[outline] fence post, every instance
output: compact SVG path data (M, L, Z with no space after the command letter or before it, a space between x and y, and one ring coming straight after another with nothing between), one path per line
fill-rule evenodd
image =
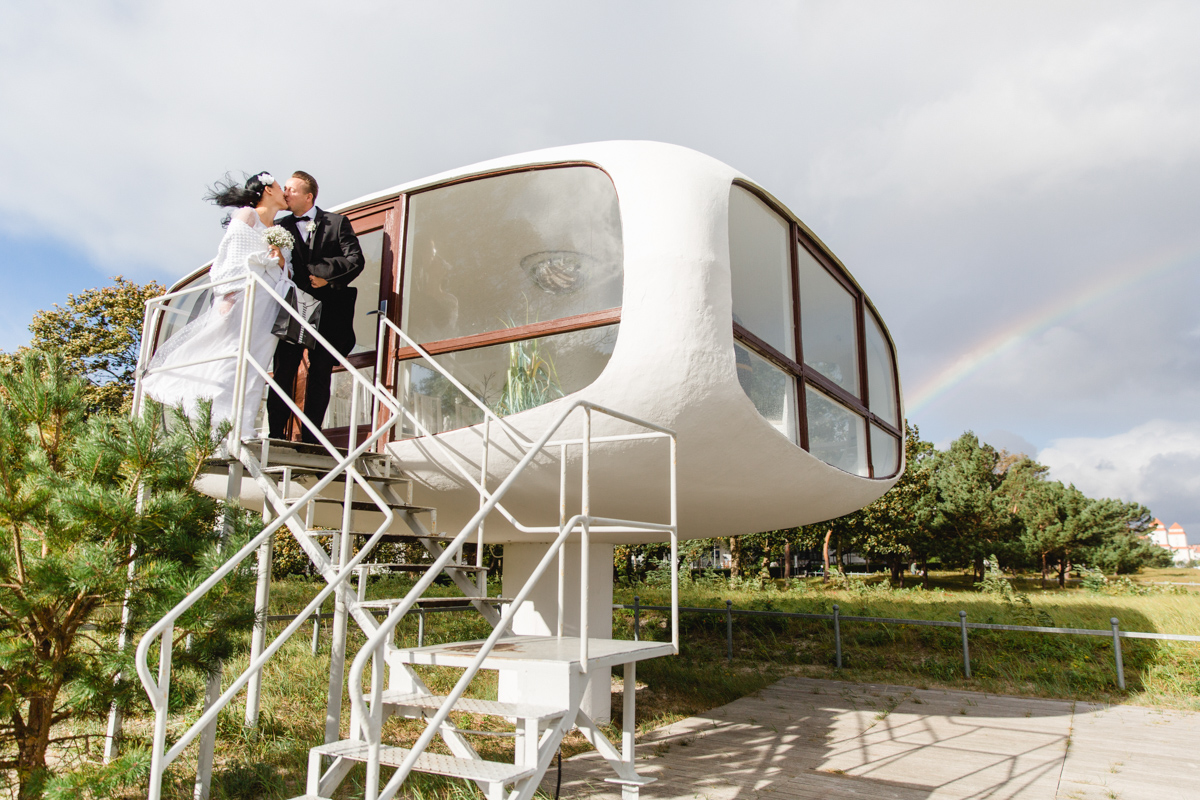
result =
M311 652L314 657L318 655L319 641L320 609L313 615L313 629L311 645Z
M1110 619L1112 629L1115 664L1118 686L1122 691L1126 688L1123 670L1123 665L1118 618L1114 617Z
M835 639L836 657L836 665L837 669L842 669L842 646L840 634L839 604L833 604L833 619Z
M423 641L425 624L424 611L423 607L418 606L417 610L418 612L418 637L417 647L423 647Z
M733 642L732 619L732 600L726 600L727 636L727 659L731 664L733 657Z
M633 611L633 621L634 625L633 636L634 641L640 641L640 597L637 595L634 596Z
M968 630L966 622L966 611L960 610L959 614L961 631L964 675L967 679L971 679L970 660L968 638Z

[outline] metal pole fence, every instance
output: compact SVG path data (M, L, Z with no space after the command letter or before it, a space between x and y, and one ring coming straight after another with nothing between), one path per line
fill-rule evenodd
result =
M727 623L726 627L727 637L727 660L731 663L733 659L732 617L732 600L726 600L726 619Z
M964 677L968 679L971 677L969 648L968 637L968 629L966 619L966 612L962 610L959 611L962 644Z
M833 604L833 615L832 613L836 653L835 661L837 670L842 668L842 651L840 629L840 608L838 604Z
M1101 636L1112 637L1117 685L1120 690L1125 690L1126 683L1124 674L1121 639L1127 638L1200 643L1200 636L1129 631L1120 630L1118 617L1110 618L1111 630L1030 626L967 622L965 611L959 611L959 621L892 618L841 615L839 605L834 604L832 614L735 609L731 600L725 600L725 607L679 607L679 613L699 613L724 614L726 619L727 660L733 662L733 615L786 618L828 620L832 622L835 651L835 663L838 669L842 668L842 646L840 626L842 622L861 622L931 627L955 627L960 629L963 658L963 671L966 678L971 677L968 629L1067 635ZM614 604L613 609L636 609L637 615L642 611L669 611L671 607L640 604L640 598L635 598L636 605Z

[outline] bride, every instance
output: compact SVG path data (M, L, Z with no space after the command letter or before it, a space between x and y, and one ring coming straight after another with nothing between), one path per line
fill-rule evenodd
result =
M245 282L234 282L215 288L211 307L163 344L152 358L142 383L145 393L167 406L181 405L194 418L200 398L212 398L212 423L233 419L236 404L234 394L238 346L244 307ZM210 281L216 282L253 273L258 275L283 296L291 284L284 253L267 243L263 233L272 225L275 214L288 208L282 188L269 172L260 172L248 178L243 186L219 182L206 198L220 206L236 209L226 221L227 229L210 270ZM266 370L278 341L271 331L280 307L260 286L255 294L247 352ZM243 438L254 433L265 381L258 371L247 363L241 429Z

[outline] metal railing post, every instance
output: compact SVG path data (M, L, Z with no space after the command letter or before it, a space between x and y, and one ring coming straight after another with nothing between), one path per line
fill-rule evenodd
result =
M418 627L417 646L422 647L423 643L425 624L425 612L423 607L419 606L417 607L418 621Z
M833 604L833 620L835 639L835 661L837 670L842 668L842 645L840 631L840 620L839 613L840 609L838 604Z
M970 660L968 638L968 630L966 620L966 614L965 610L960 610L959 614L960 620L963 660L963 669L965 678L971 679Z
M1120 639L1119 622L1118 618L1112 617L1110 620L1112 630L1115 665L1118 688L1122 690L1126 688L1123 666L1122 652Z
M311 653L314 657L318 655L319 643L319 626L320 622L319 611L313 615L313 631L311 645Z
M633 629L633 641L640 641L640 597L636 595L634 596L633 619L634 624Z
M732 662L733 658L733 638L732 615L732 600L726 600L726 613L727 653L727 661Z

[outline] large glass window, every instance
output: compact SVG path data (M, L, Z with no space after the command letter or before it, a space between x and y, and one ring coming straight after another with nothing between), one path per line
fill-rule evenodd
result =
M358 240L364 255L365 266L363 271L352 284L357 290L354 322L355 344L352 353L368 352L375 353L378 324L378 318L368 313L377 309L380 296L381 262L383 254L384 232L381 228L358 236Z
M766 419L781 433L794 442L798 442L795 385L793 377L750 350L735 343L735 353L740 384L761 415Z
M895 381L894 363L890 345L873 313L866 313L866 351L870 410L893 427L898 427L899 419Z
M500 415L513 414L575 392L594 381L608 361L616 341L623 284L623 249L619 206L613 183L603 171L586 165L533 170L482 178L424 191L408 198L401 324L406 332L421 344L436 343L435 357L453 376ZM441 375L419 359L402 362L398 385L424 426L431 434L482 422L482 413Z
M763 417L782 434L831 465L860 476L882 478L897 474L903 437L893 349L883 327L860 290L826 251L797 223L747 186L733 185L729 205L729 240L735 360L740 385Z
M418 342L438 341L541 322L617 307L622 303L623 259L619 207L614 187L606 174L589 166L528 171L460 183L411 196L406 246L403 327Z
M826 395L809 386L805 388L808 413L809 450L812 454L824 461L847 472L863 476L869 475L866 446L865 423L862 417Z
M856 299L820 264L806 248L800 246L798 254L798 270L800 282L801 337L805 363L845 390L857 396L859 391Z
M789 223L751 192L736 185L732 188L729 200L729 241L732 288L733 319L783 354L795 358L792 310Z
M170 300L161 315L155 342L155 349L161 346L176 333L210 307L212 295L210 288ZM209 282L209 275L207 271L175 290L177 291L189 289Z
M491 410L502 416L527 410L580 390L593 382L607 363L615 343L619 326L613 325L438 355L435 360ZM483 412L443 375L421 360L410 360L401 365L402 402L413 410L426 432L437 433L483 422ZM424 434L410 427L404 433L411 436Z

